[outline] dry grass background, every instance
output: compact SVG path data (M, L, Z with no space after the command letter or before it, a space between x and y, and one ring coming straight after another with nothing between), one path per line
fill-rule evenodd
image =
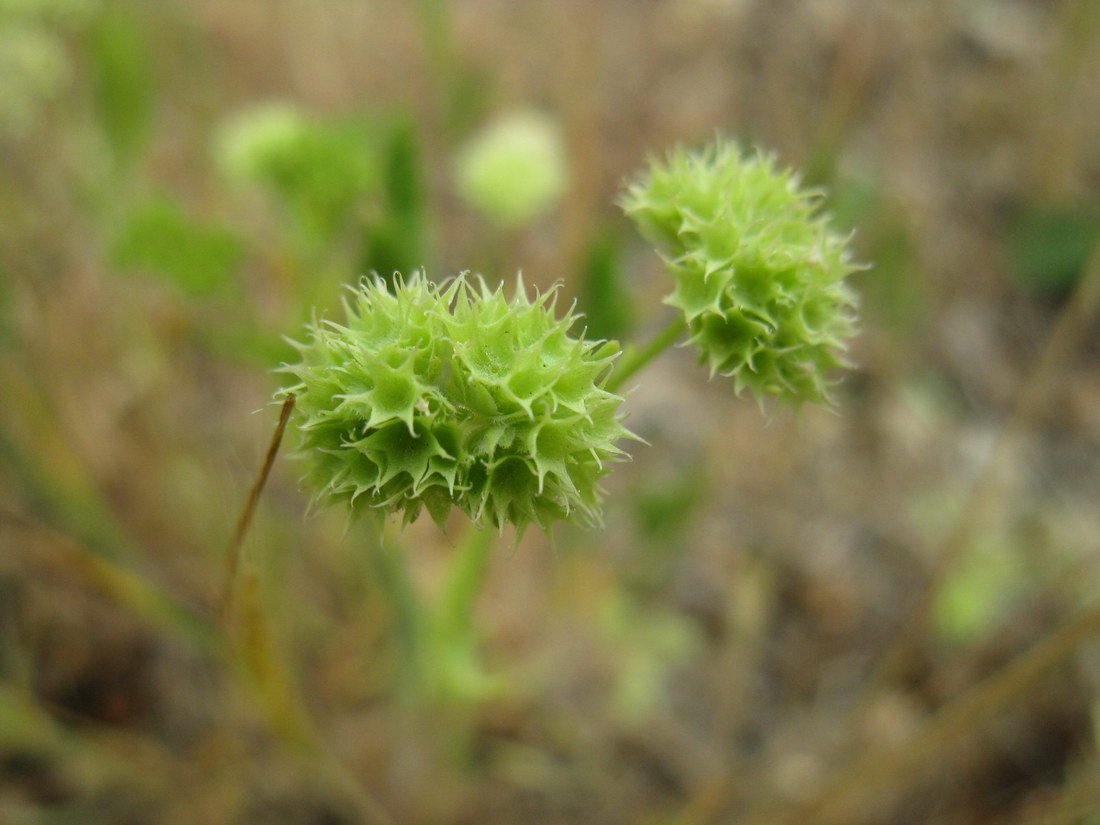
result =
M1100 619L1100 396L1097 253L1070 295L1027 292L1010 279L1019 214L1045 206L1100 209L1100 10L1092 0L827 0L569 0L406 2L399 0L192 0L138 6L159 78L150 141L134 172L105 195L82 38L67 36L73 76L28 132L0 144L0 823L20 823L809 823L1063 824L1100 821ZM119 204L146 187L177 192L196 213L222 217L252 237L241 296L274 331L291 316L293 267L278 257L280 225L259 206L225 191L208 157L212 129L234 108L277 97L319 113L388 108L412 111L424 150L438 274L469 268L581 292L577 274L595 231L629 234L612 201L647 153L723 131L763 144L832 189L839 220L857 228L865 322L837 415L814 410L769 421L675 350L644 375L629 402L632 427L650 442L610 478L606 528L500 543L477 607L477 646L493 688L439 699L408 694L394 640L400 633L368 549L378 538L329 511L307 520L292 461L279 459L248 538L244 607L231 644L217 621L228 539L277 417L267 365L232 354L232 312L189 303L165 287L112 272L106 231ZM566 131L572 178L561 209L487 253L485 228L450 188L454 141L489 111L533 104L558 115ZM437 599L461 524L448 537L419 522L398 538L421 592ZM633 239L623 252L642 337L661 325L659 260ZM448 108L453 78L471 77L469 124ZM424 36L434 8L448 17L437 41Z

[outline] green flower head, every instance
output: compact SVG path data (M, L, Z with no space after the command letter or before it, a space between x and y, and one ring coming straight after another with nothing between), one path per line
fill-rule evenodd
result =
M620 422L620 397L602 389L619 346L569 335L578 317L569 311L560 319L555 316L556 289L529 299L521 282L513 299L463 275L438 286L418 273L388 289L382 279L364 280L345 303L346 322L314 321L305 342L296 344L302 361L282 368L297 380L283 391L297 393L303 456L311 463L306 477L318 500L346 502L356 514L371 509L402 513L409 522L425 508L440 524L455 505L479 525L500 528L511 522L520 532L532 522L547 530L556 520L577 517L592 523L600 516L599 480L608 470L608 463L624 455L615 442L630 435Z
M734 142L717 140L698 153L677 148L662 162L653 161L646 175L629 187L620 204L648 238L660 246L676 287L664 301L684 313L692 342L713 373L733 376L738 394L747 388L761 401L769 395L796 406L807 401L830 404L831 369L849 365L843 355L844 341L855 332L855 296L843 279L858 267L849 260L845 238L833 232L817 209L818 192L802 189L792 171L778 169L773 157L763 154L745 155Z

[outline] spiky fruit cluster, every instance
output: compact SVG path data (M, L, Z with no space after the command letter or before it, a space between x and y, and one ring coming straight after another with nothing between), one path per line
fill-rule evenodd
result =
M319 500L344 501L356 512L374 508L401 513L408 522L425 508L440 523L456 505L476 523L501 528L509 522L521 531L532 522L547 530L554 521L577 516L590 522L599 520L599 481L609 462L623 455L615 443L628 434L618 417L621 398L602 388L619 346L612 342L591 342L568 334L577 316L555 317L555 290L529 299L521 283L510 301L479 278L473 284L462 275L440 286L417 274L388 290L382 279L364 280L345 303L346 323L316 322L309 326L307 342L297 344L302 361L282 368L298 380L283 391L297 393L303 451L311 462L307 477Z
M647 174L630 186L620 203L644 234L665 250L664 258L676 286L665 302L683 312L691 339L712 372L732 376L738 393L747 388L761 401L770 394L796 406L805 401L829 403L830 369L848 365L843 356L844 340L854 332L855 296L843 281L855 268L846 251L846 239L830 230L817 208L817 192L802 190L792 171L778 169L772 157L762 154L745 155L734 142L717 140L698 153L677 148L662 162L652 162Z

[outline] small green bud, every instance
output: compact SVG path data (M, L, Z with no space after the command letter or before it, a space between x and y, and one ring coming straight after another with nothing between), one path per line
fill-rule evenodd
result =
M298 109L288 103L268 102L255 105L235 113L225 123L218 132L215 149L217 160L224 173L230 178L248 181L262 180L271 174L271 170L296 148L307 128L306 118Z
M492 124L463 148L458 157L456 176L460 195L494 222L506 228L520 226L550 208L563 194L567 178L565 154L560 133L554 120L538 112L520 111L506 115Z
M419 273L404 281L397 279L392 294L381 279L364 280L345 303L346 323L316 322L309 326L307 342L298 344L302 362L282 367L297 378L284 392L296 392L303 454L310 463L307 479L317 500L344 501L357 513L371 508L400 513L410 522L425 507L438 523L456 505L476 523L501 529L508 522L521 531L532 522L547 530L554 521L578 516L589 522L598 521L601 507L598 480L608 471L607 464L623 456L615 442L631 435L622 425L618 410L623 398L602 389L619 346L611 342L592 342L568 334L578 317L571 312L555 317L555 289L530 300L521 284L509 302L500 287L491 291L480 278L472 284L463 275L437 286Z
M843 354L846 339L854 333L856 298L843 279L858 267L849 261L846 238L831 231L824 216L818 215L817 191L802 189L792 171L778 169L773 158L762 153L747 156L731 141L717 140L698 153L677 148L664 163L652 161L648 174L629 187L620 204L647 237L660 246L676 287L664 301L684 313L692 342L713 373L733 376L738 394L747 388L761 401L769 395L796 406L807 401L830 404L830 369L849 365Z

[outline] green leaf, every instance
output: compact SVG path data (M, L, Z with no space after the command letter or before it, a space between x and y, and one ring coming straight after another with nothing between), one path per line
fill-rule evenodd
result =
M156 84L156 70L144 25L135 11L123 5L112 5L98 20L92 31L91 54L96 104L116 160L121 168L129 165L143 146L149 134L155 102Z
M139 205L128 216L113 246L112 255L115 265L123 269L141 272L169 283L188 297L207 298L230 293L236 285L235 276L245 256L244 245L240 238L229 229L218 224L198 221L189 217L178 202L165 196Z

